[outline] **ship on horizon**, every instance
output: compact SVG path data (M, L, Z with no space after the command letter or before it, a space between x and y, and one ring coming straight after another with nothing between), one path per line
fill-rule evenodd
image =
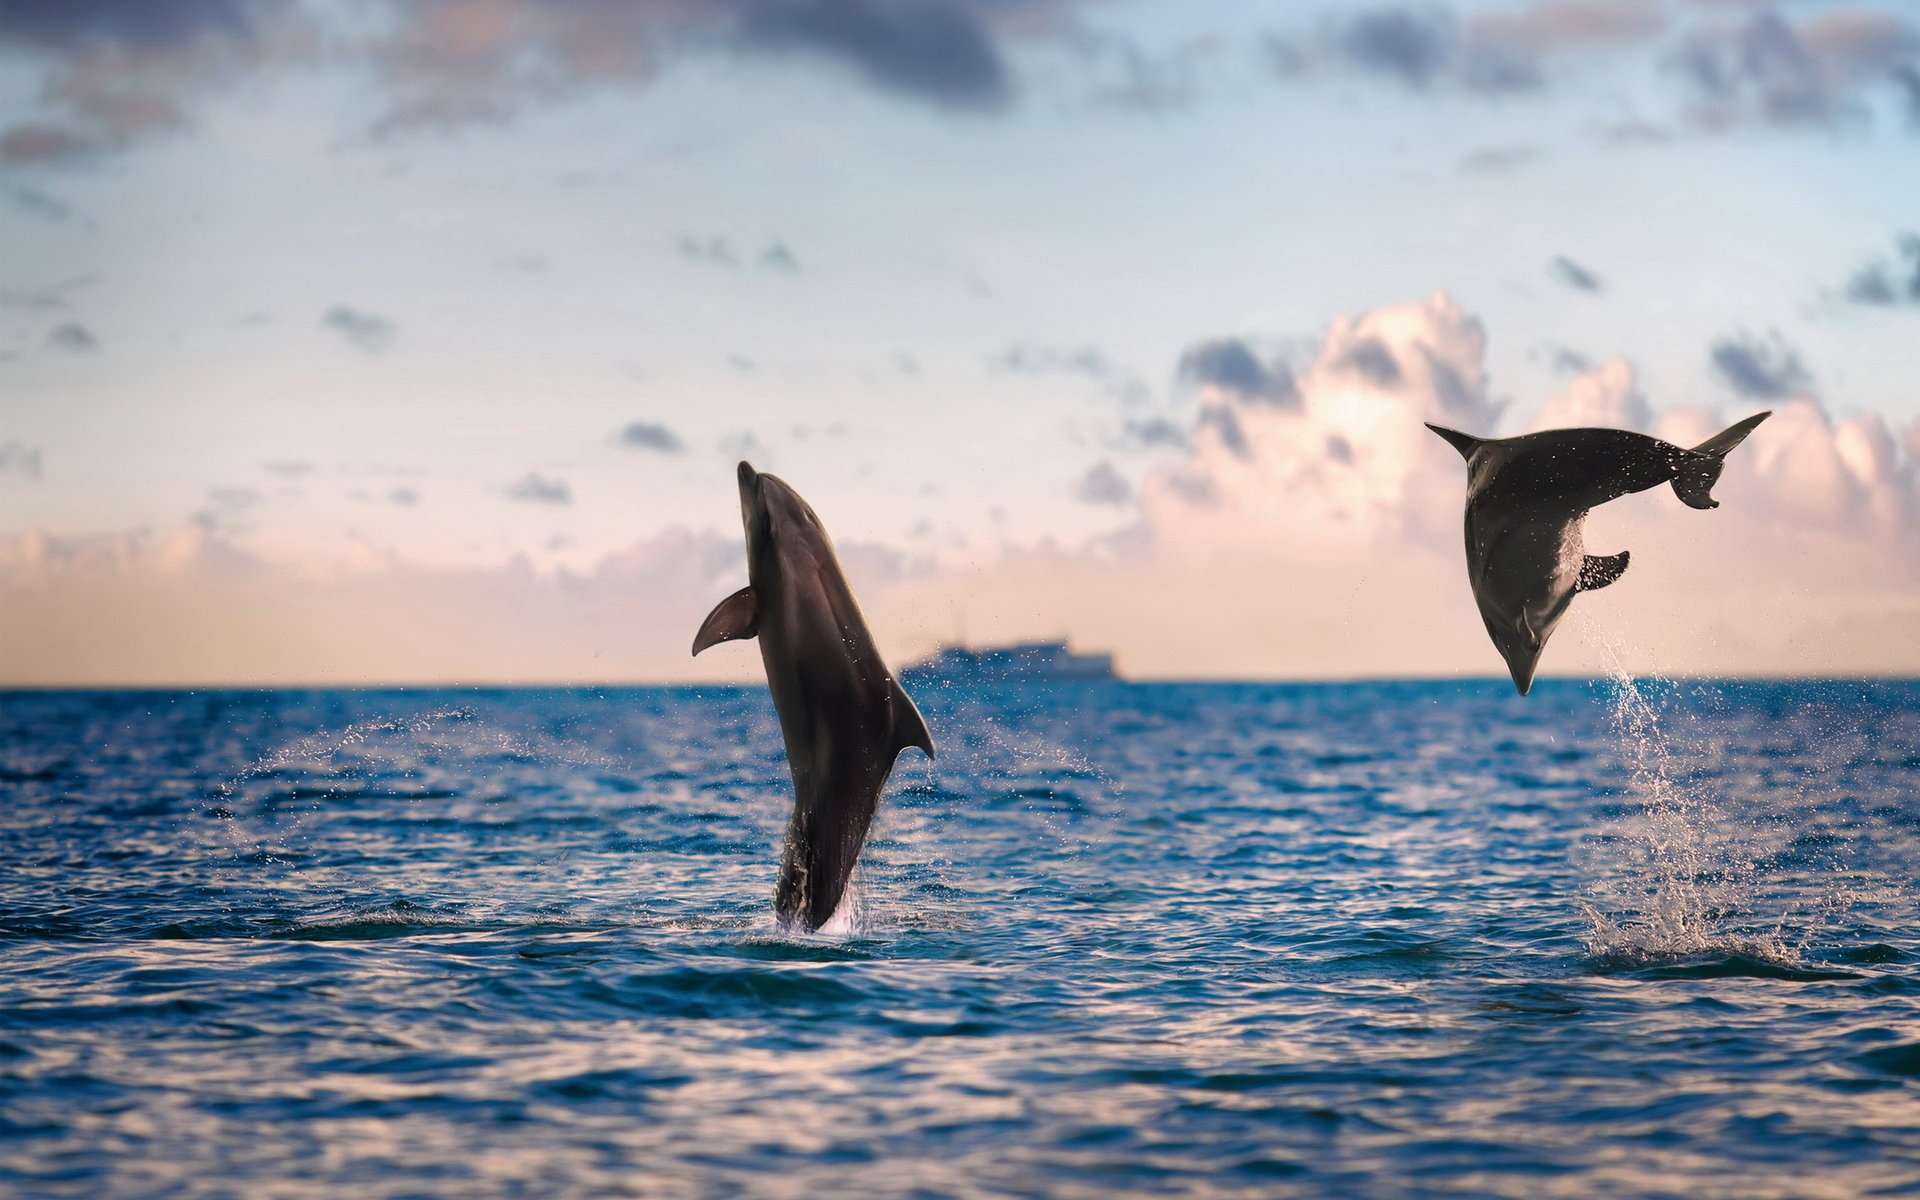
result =
M903 668L898 674L902 683L964 683L969 684L1110 681L1120 679L1112 653L1082 653L1073 651L1066 639L978 647L950 644L941 646L934 654Z

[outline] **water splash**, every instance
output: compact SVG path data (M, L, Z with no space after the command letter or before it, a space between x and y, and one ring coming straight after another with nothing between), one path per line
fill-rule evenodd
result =
M471 707L459 706L368 719L289 740L211 788L197 834L225 851L227 878L265 886L280 900L308 910L313 919L365 924L361 911L412 911L411 921L443 904L496 914L542 900L571 873L557 869L571 851L567 845L515 865L519 875L509 887L500 873L481 891L457 867L449 869L436 886L397 899L368 886L384 864L363 860L342 845L343 833L335 814L351 810L360 819L477 820L515 805L531 813L532 798L552 788L556 768L632 771L632 763L538 729L513 731L480 719Z
M1584 612L1579 618L1585 639L1602 654L1610 700L1609 717L1630 778L1627 793L1639 802L1634 833L1615 842L1621 860L1613 864L1613 895L1579 902L1589 923L1585 949L1596 959L1639 965L1712 955L1737 955L1786 965L1799 962L1799 952L1784 935L1784 920L1772 930L1756 931L1735 925L1756 895L1757 866L1750 838L1707 786L1691 776L1688 761L1708 759L1708 752L1672 732L1651 693L1671 690L1671 682L1656 675L1637 680L1623 665L1620 642Z

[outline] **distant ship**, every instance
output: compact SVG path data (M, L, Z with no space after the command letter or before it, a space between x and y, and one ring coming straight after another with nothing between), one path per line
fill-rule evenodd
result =
M932 656L903 668L899 674L903 683L1044 683L1114 680L1118 678L1112 653L1075 653L1065 640L1027 642L994 647L943 646Z

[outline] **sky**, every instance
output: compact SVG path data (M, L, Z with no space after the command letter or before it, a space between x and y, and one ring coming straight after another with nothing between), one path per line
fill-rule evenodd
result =
M1845 674L1920 671L1920 13L1905 1L1543 0L1515 3L1135 3L1086 0L169 0L0 2L0 684L247 684L752 680L761 668L750 645L686 653L702 615L746 580L733 463L744 457L795 485L830 529L881 647L897 666L949 641L1068 636L1144 678L1502 675L1470 599L1459 532L1465 470L1424 420L1498 435L1595 423L1695 441L1761 408L1776 413L1731 459L1714 512L1688 510L1664 488L1595 511L1589 552L1634 551L1624 579L1577 602L1541 673Z

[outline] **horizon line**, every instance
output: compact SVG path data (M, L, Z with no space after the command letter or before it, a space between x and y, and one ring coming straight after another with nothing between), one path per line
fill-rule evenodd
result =
M0 695L96 692L142 693L354 691L373 692L484 691L690 690L715 689L766 690L765 680L625 680L280 682L196 681L152 682L0 681ZM1100 680L1056 679L965 685L1004 688L1085 687L1117 684L1125 686L1232 686L1277 685L1328 687L1373 684L1489 683L1512 686L1507 676L1495 674L1431 674L1427 675L1177 676L1122 677ZM1920 672L1869 672L1842 674L1763 672L1728 673L1631 673L1624 677L1632 681L1750 683L1909 683L1920 682ZM1556 674L1540 676L1534 684L1588 684L1621 678L1611 674Z

